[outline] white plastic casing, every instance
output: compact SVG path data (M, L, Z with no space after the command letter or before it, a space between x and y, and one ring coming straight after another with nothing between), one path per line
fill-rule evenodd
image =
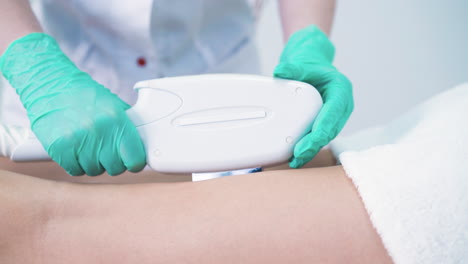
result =
M133 87L138 90L138 101L127 113L137 128L144 142L149 166L154 170L168 173L207 172L233 170L254 167L263 167L285 162L292 156L294 145L309 129L322 104L321 97L314 87L306 83L260 76L231 74L211 74L157 79L139 82Z
M265 167L287 161L292 155L294 145L309 129L322 104L321 97L313 86L300 82L261 76L232 74L210 74L165 78L138 82L134 88L138 90L138 102L126 112L136 126L145 146L148 164L153 170L169 173L189 173L225 171L256 167ZM14 147L10 157L14 161L48 160L47 154L38 140L33 137Z

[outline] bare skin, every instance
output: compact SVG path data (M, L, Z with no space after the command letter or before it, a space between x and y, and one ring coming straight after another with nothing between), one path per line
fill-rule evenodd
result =
M123 185L110 184L90 185L51 181L3 171L0 175L0 263L72 263L302 263L392 263L372 226L356 191L339 165L327 168L277 171L229 177L205 182L160 183ZM285 39L296 30L311 24L316 24L326 32L330 32L334 1L291 1L280 2ZM27 0L0 0L0 55L13 40L32 32L41 32L40 27L31 11ZM30 165L23 164L15 169L22 170L29 166L29 174L45 177L64 177L57 166L52 164ZM3 161L4 168L12 165Z
M332 27L335 10L336 0L279 0L279 11L281 19L283 32L283 37L285 41L296 31L313 24L320 28L324 32L328 35L330 35Z
M0 56L5 51L8 46L12 41L30 33L35 32L43 32L30 7L29 0L0 0Z
M372 226L358 194L340 166L324 168L276 171L229 177L204 182L162 183L122 185L87 185L51 181L5 172L0 173L0 210L1 218L0 263L237 263L392 263Z

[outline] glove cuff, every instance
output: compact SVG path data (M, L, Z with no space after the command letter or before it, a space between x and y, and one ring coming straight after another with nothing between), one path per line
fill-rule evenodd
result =
M49 35L44 33L31 33L11 43L3 55L0 59L0 70L4 76L16 90L24 106L28 111L32 103L38 98L57 93L65 85L59 85L59 83L68 81L70 76L79 77L82 81L91 79L88 75L80 71L70 59L63 53L55 39Z
M299 30L292 34L288 41L288 46L292 46L296 48L303 46L307 46L307 49L314 52L314 58L318 58L323 61L331 65L334 59L335 52L335 48L333 44L325 33L319 28L315 25L311 25L303 29Z
M3 74L6 79L10 79L12 73L17 66L19 64L28 59L28 57L31 59L37 60L36 55L34 58L30 58L31 53L40 52L48 51L46 52L55 51L53 52L61 51L57 43L54 38L49 35L45 33L32 33L15 40L9 45L3 54L0 58L0 70Z

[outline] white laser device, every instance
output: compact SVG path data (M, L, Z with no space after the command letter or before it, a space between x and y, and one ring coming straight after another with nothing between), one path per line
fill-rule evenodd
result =
M164 78L138 82L134 87L138 92L138 99L135 105L126 112L135 125L144 143L147 155L147 163L154 170L166 173L190 173L223 171L257 167L266 167L286 162L292 155L294 145L310 128L322 105L321 96L313 86L302 82L251 75L227 74L208 74L200 75ZM14 161L26 161L50 159L38 140L33 137L33 133L28 137L5 153Z

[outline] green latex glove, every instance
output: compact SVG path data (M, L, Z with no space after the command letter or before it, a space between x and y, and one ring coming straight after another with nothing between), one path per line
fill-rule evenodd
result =
M293 34L288 41L285 48L282 53L279 65L275 68L274 75L276 77L301 81L311 84L318 90L322 97L324 103L310 130L303 138L296 143L294 150L294 155L289 165L294 168L299 168L309 161L341 131L352 112L354 105L352 91L352 83L332 65L334 54L334 46L323 32L315 26L310 26Z
M146 156L143 144L135 127L124 111L130 107L109 90L95 81L87 74L79 70L60 49L55 40L47 34L39 33L32 33L13 42L0 59L0 69L5 77L16 90L28 114L32 129L52 159L65 169L70 175L98 175L106 171L113 176L128 170L134 172L140 171L146 164Z

